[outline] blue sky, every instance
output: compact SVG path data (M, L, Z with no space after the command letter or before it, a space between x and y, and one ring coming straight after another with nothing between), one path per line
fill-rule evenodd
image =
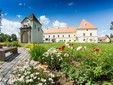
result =
M4 33L9 33L9 34L14 32L18 32L17 28L20 26L19 22L21 22L24 18L25 17L32 13L34 13L39 20L40 20L43 25L43 28L47 27L51 27L59 25L60 26L74 26L78 27L80 23L83 18L90 22L91 23L98 28L98 34L101 35L113 33L113 31L109 30L111 21L113 21L113 0L0 0L0 8L2 9L2 13L3 23L5 23L5 25L4 29L3 27L2 29ZM13 28L14 31L9 32L12 29L7 27L6 28L6 24L9 23L10 23ZM8 32L6 31L8 30ZM13 25L15 26L12 26Z

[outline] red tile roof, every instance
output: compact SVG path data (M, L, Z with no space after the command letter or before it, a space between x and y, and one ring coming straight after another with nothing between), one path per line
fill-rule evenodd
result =
M79 28L77 29L95 29L97 28L90 23L84 19L83 19L81 23L80 24Z
M45 33L72 33L76 32L76 27L58 27L56 28L44 28L43 31Z

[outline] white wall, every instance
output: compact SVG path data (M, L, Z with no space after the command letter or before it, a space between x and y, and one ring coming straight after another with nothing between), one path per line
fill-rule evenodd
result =
M76 41L76 33L54 33L52 34L44 34L43 40L46 42L52 42L52 39L55 39L56 42L63 41L65 41L70 42L68 41L73 42L74 42L75 39ZM45 41L46 38L50 39L50 41ZM54 34L55 37L53 37ZM58 36L59 34L59 38ZM63 36L64 34L64 38ZM70 38L69 36L70 34ZM50 36L50 37L49 38L49 36Z
M97 33L97 29L87 29L89 30L83 29L77 29L77 36L79 40L77 41L79 42L93 42L97 43L98 41ZM85 36L82 34L85 33ZM92 33L92 36L89 34ZM85 38L85 41L84 40Z
M32 23L31 36L31 42L36 43L44 42L43 41L43 33L41 29L41 25L35 21L30 22ZM39 32L38 29L38 28L40 28ZM35 27L36 24L36 29Z

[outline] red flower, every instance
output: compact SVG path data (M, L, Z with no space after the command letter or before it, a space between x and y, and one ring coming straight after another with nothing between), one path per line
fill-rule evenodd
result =
M64 50L65 46L61 46L63 47L57 48L56 49L60 50Z
M62 45L61 50L64 50L65 46L63 46Z
M95 51L98 52L99 52L99 48L96 48Z

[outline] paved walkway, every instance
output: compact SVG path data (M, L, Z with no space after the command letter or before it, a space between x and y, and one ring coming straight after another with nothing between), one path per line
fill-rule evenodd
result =
M18 50L19 54L15 55L11 55L11 58L10 58L3 63L1 64L0 62L0 85L11 85L7 83L10 81L8 81L11 73L16 65L20 63L23 63L25 59L29 58L28 55L29 57L28 50L24 48L18 48Z

